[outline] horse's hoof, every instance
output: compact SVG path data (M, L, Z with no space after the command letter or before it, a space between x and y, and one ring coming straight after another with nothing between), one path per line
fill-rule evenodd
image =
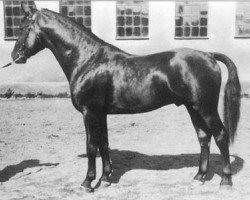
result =
M100 179L99 180L95 187L94 186L95 189L100 188L106 188L110 186L111 184L111 182L105 179L104 181L102 178Z
M90 182L86 181L84 181L81 185L84 189L86 192L90 193L94 192L94 188L92 188Z
M198 172L194 178L194 180L197 180L203 183L205 182L206 177L206 173L202 173Z
M224 188L228 187L232 187L233 184L231 175L223 175L222 179L220 183L220 186Z

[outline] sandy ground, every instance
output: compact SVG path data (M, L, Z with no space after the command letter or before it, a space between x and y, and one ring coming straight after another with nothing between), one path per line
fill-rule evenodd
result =
M229 200L250 199L250 152L249 148L250 138L249 132L250 128L250 100L242 99L242 115L239 127L237 140L230 150L233 170L233 177L234 185L231 189L219 187L221 168L219 153L216 145L212 141L211 152L211 168L209 174L209 179L204 185L192 180L198 169L198 160L200 149L197 138L189 117L184 107L167 106L149 113L134 115L114 115L108 117L109 137L114 173L112 177L113 183L109 188L100 188L93 193L86 193L80 186L85 176L87 167L85 136L81 114L74 109L69 99L54 99L48 100L34 99L32 100L0 100L0 200L21 199L29 200L33 199L46 200L60 200L65 199L74 200L87 199L132 200L139 199L144 200L189 199L225 199ZM97 157L97 178L101 176L101 164L100 157Z

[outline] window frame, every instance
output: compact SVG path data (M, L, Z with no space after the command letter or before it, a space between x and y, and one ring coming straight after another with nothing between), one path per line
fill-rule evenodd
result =
M18 36L15 36L13 31L13 35L12 37L8 36L7 35L7 26L6 19L7 17L11 17L12 18L12 22L13 22L13 18L18 17L20 20L21 22L21 20L24 16L25 15L21 16L22 15L18 16L14 16L12 12L12 15L10 16L6 16L6 8L8 5L6 4L6 0L3 0L3 7L4 13L3 11L4 17L4 40L7 41L16 41L18 38ZM7 1L11 1L11 7L13 11L13 1L18 1L16 0L9 0ZM18 26L13 26L12 24L11 29L14 30L14 28L19 28L19 24ZM22 1L29 2L34 2L34 0L24 0ZM20 6L20 10L22 10L21 8Z
M174 33L174 39L179 40L200 40L209 39L209 22L208 24L209 18L208 20L209 14L209 6L207 1L187 1L181 0L183 1L176 1L175 4L175 14ZM185 16L189 16L185 14L177 14L177 9L179 5L183 5L184 7L188 5L189 6L197 6L197 4L200 8L199 10L201 11L201 7L204 6L206 7L206 12L208 13L204 16L207 20L206 24L205 26L199 25L193 27L199 27L199 35L197 36L192 36L192 30L191 30L193 26L191 24L190 27L190 36L186 36L184 35L184 31L185 25L179 26L176 25L176 21L177 17L183 17L183 24ZM181 27L183 30L183 36L176 36L176 29L177 27ZM207 32L206 36L200 36L200 28L202 27L206 27L207 31ZM200 13L196 15L192 13L188 15L192 18L193 17L199 17L199 23L202 17L202 16Z
M149 30L149 4L148 0L116 0L116 13L115 17L116 23L115 29L116 37L115 39L118 40L149 40L150 31ZM118 36L118 30L117 32L118 27L122 27L126 28L126 26L122 26L118 25L118 20L116 19L120 16L125 16L126 18L126 15L119 15L118 12L118 7L121 2L122 2L128 6L135 5L135 1L141 2L143 5L144 3L146 7L147 5L147 16L148 22L147 26L143 26L148 28L148 32L146 36L139 35L141 36ZM132 25L128 25L131 27L135 27L137 26L133 25L134 16L132 13ZM140 27L143 27L141 24ZM142 16L140 13L140 17ZM126 23L125 20L124 23Z
M235 11L235 34L234 38L239 39L250 39L250 33L242 35L238 35L240 34L237 32L238 27L236 26L238 25L237 21L237 17L239 13L238 6L241 4L248 4L249 8L250 8L250 3L250 2L236 2ZM250 17L250 9L249 10L247 13ZM249 29L248 29L250 32L250 22L249 25Z
M80 0L84 2L85 1L91 2L90 3L90 12L91 10L90 16L83 15L80 17L84 17L82 18L84 19L88 17L90 17L90 25L89 27L84 24L80 24L82 25L89 30L92 31L92 1L90 0ZM64 0L59 0L59 13L65 16L70 17L72 17L68 15L64 15L62 12L62 6L66 6L61 2ZM84 5L80 5L84 7L84 6L88 6L86 5L82 4ZM75 23L76 21L79 25L80 23L75 20ZM71 1L75 1L77 0L73 0ZM76 4L73 5L76 6ZM66 0L68 1L70 0ZM68 7L68 4L67 5Z

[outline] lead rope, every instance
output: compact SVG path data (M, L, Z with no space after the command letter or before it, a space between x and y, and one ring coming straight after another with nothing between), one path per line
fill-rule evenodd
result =
M13 64L14 63L16 63L14 62L21 58L20 54L18 58L17 58L13 61L7 64L0 68L5 68Z

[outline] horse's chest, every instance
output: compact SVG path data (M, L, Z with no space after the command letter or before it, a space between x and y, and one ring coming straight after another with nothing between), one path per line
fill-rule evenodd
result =
M72 101L75 107L79 110L79 106L81 109L83 106L87 106L91 108L94 110L99 111L105 109L105 103L108 97L110 92L109 88L110 88L112 84L110 84L106 74L97 74L93 75L93 73L91 76L89 75L85 77L79 77L75 82L71 84L71 91Z

